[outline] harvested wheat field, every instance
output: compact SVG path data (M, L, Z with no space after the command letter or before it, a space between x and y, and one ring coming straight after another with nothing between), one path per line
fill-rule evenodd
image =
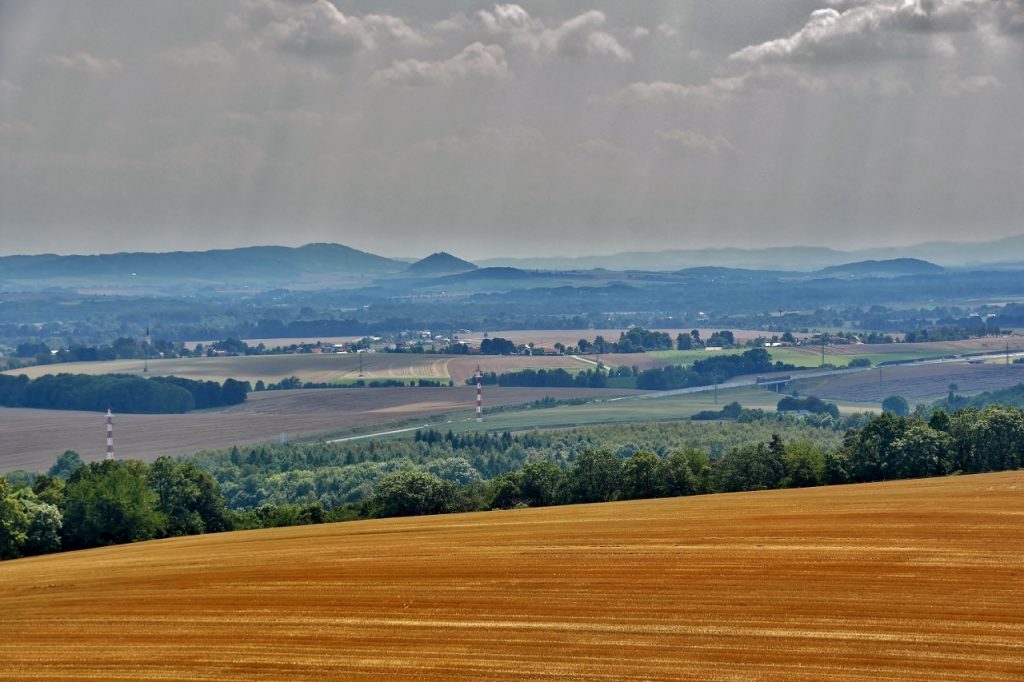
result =
M342 432L347 429L392 425L402 420L421 419L444 414L451 418L472 417L475 407L475 389L468 387L409 387L397 388L306 389L250 393L246 402L226 409L199 411L183 414L115 414L115 448L119 457L151 461L161 454L179 455L276 439L284 432L290 439ZM64 450L75 449L85 461L99 461L105 454L105 418L102 412L70 411L0 407L0 472L21 468L33 471L46 471ZM549 396L558 399L580 398L595 399L639 393L632 390L572 388L487 388L485 407L523 404Z
M277 382L292 375L304 382L349 383L361 378L367 381L392 379L406 381L425 379L447 381L451 379L460 386L473 375L478 366L485 372L509 372L527 368L542 369L564 368L576 370L593 365L570 356L484 356L417 354L408 353L318 354L294 354L188 358L150 360L144 375L144 360L121 360L40 365L7 371L11 374L24 374L32 378L60 372L95 375L111 373L134 374L140 376L163 376L170 375L199 380L211 380L222 382L227 378L249 381Z
M570 679L717 680L1020 680L1024 675L1024 610L1019 599L1024 582L1024 471L892 483L348 523L176 539L0 563L0 677L6 680L86 678L113 680L334 679L451 680Z
M408 380L422 378L448 380L447 364L451 356L378 353L314 354L296 354L231 356L148 360L148 376L173 375L187 378L223 382L227 377L250 382L276 382L293 375L304 381L329 383L339 381L386 379ZM95 375L113 373L143 375L144 360L113 360L109 361L63 363L55 365L40 365L12 370L10 374L24 374L32 378L60 372Z

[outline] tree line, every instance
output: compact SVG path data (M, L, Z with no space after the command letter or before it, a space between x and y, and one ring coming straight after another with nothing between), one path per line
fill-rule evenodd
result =
M604 388L608 386L607 375L601 371L588 369L575 373L571 373L561 367L553 369L526 369L505 373L481 372L481 382L485 385L496 385L504 387L577 387ZM466 383L471 386L476 383L476 377L470 377Z
M54 375L45 375L31 380L25 375L0 375L0 405L7 407L24 407L48 409L102 411L109 407L120 413L183 413L191 410L227 406L244 402L251 388L249 383L228 378L222 384L212 381L201 381L171 376L146 378L123 374L86 375L61 373Z
M382 478L366 502L365 512L371 516L387 516L636 499L879 481L1018 469L1024 467L1024 411L1012 407L992 406L983 410L969 409L954 414L938 411L928 420L885 413L858 429L847 430L840 448L828 451L807 440L786 441L777 434L764 441L730 448L721 458L710 459L702 449L687 447L662 455L643 450L624 458L606 449L587 449L575 456L565 469L549 461L530 460L517 470L498 475L475 490L470 486L461 487L424 471L395 472Z
M968 408L952 414L938 409L927 418L886 413L846 430L832 447L810 438L823 429L798 430L792 418L780 418L761 424L729 424L745 434L715 456L708 448L666 432L658 444L659 424L619 434L620 441L547 434L458 434L424 430L406 442L378 441L335 449L325 444L303 447L277 446L208 454L178 461L163 456L152 464L114 460L83 465L75 452L64 453L46 475L0 477L0 558L206 532L390 516L607 501L864 482L1024 468L1024 409L994 404L983 409ZM260 491L288 481L303 493L275 503ZM317 489L347 489L346 495L329 499L319 496ZM307 475L310 467L327 474L319 479ZM691 422L680 433L700 433ZM504 462L494 461L496 452L504 452ZM230 509L231 498L243 505Z
M639 373L637 380L637 388L649 390L668 390L717 384L739 375L797 369L793 365L780 362L773 363L770 354L762 348L755 348L736 355L718 355L695 361L689 366L673 365L645 370Z
M36 477L30 485L12 486L5 477L0 477L0 558L11 558L167 537L224 531L233 528L232 515L226 508L218 485L211 475L187 461L177 462L166 456L158 458L151 466L137 461L107 460L84 465L76 452L68 451L61 456L47 474Z

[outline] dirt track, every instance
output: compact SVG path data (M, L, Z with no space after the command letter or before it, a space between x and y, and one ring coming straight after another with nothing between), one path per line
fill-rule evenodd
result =
M470 418L475 408L475 389L468 387L442 388L408 388L316 389L251 393L246 403L225 410L174 415L116 415L115 438L117 457L151 461L161 454L187 454L200 450L277 439L283 431L291 438L462 410ZM16 469L46 470L65 449L77 450L87 462L103 458L105 447L105 420L102 413L14 408L0 408L0 472ZM487 388L486 406L519 404L549 396L560 398L626 395L634 391L593 389Z
M0 563L0 678L7 680L82 678L113 680L359 680L611 680L1020 680L1024 675L1024 614L1020 601L1024 563L1024 472L890 483L352 523L177 539Z

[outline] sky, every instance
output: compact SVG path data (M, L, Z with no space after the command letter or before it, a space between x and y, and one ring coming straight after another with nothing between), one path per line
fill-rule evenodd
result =
M844 248L992 239L1024 232L1024 0L599 0L500 4L454 0L136 0L0 0L0 254L191 250L265 244L340 243L389 256L417 257L443 249L464 257L576 255L718 246L821 245Z

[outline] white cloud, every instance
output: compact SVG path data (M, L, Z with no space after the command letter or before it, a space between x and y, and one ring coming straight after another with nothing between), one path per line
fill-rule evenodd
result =
M571 18L554 28L546 28L542 22L530 16L526 10L515 4L498 4L492 11L482 10L476 14L485 31L492 35L506 38L511 45L528 49L535 52L575 57L587 55L608 56L623 62L632 61L632 53L618 42L616 38L600 28L606 23L606 16L603 12L591 10Z
M611 101L624 104L637 103L649 103L658 104L693 101L712 103L719 102L736 94L745 87L749 74L739 76L713 79L703 84L682 84L664 81L634 82L609 97Z
M362 21L373 37L380 42L390 41L407 46L419 47L428 45L429 41L418 31L413 28L401 18L387 15L366 15Z
M607 32L593 32L587 36L586 43L586 49L587 53L595 55L605 55L613 57L622 62L627 62L632 61L632 53L618 42L617 39Z
M661 36L668 39L675 38L678 34L678 29L667 23L661 23L656 28L657 33Z
M319 55L344 54L374 47L374 37L359 18L347 16L326 0L317 0L310 4L304 5L280 20L270 23L266 30L266 36L271 43L280 49L300 54Z
M511 76L503 48L497 45L487 45L477 42L464 48L460 53L446 60L434 61L426 61L411 59L395 62L389 67L375 72L370 79L371 84L378 86L395 85L413 86L418 85L449 85L458 81L469 79L480 79L501 80Z
M531 18L526 10L516 4L496 4L493 11L481 10L476 14L486 30L490 33L497 35L521 35L532 41L532 36L543 29L543 24Z
M469 30L474 23L464 12L459 12L445 19L439 20L434 22L429 25L430 30L441 33L462 32Z
M361 17L345 14L327 0L319 0L298 6L266 0L253 6L250 17L269 21L265 30L266 41L282 50L314 56L321 55L340 55L363 50L371 50L384 43L420 48L430 43L425 37L402 18L388 15L370 14Z
M720 135L709 137L692 131L679 129L656 131L657 138L663 143L662 148L689 153L697 153L714 155L735 151L734 147L728 139Z
M792 35L743 48L730 56L732 60L754 62L906 57L934 55L951 56L957 48L946 34L969 31L975 28L992 7L990 0L874 0L866 2L832 1L833 6L815 10L802 28Z
M630 37L635 40L643 39L649 37L651 32L648 28L641 26L634 27L630 33Z
M69 70L86 72L98 76L105 76L122 70L123 66L120 61L110 58L101 58L84 51L80 51L70 56L53 54L46 58L46 63L52 66Z
M784 65L760 66L735 76L711 79L704 83L684 84L663 81L635 82L605 98L592 98L592 101L608 101L618 104L648 104L652 105L685 104L723 106L738 97L775 92L786 93L819 93L828 91L849 94L870 94L888 97L911 94L915 91L909 80L897 70L891 69L831 73L823 75Z

